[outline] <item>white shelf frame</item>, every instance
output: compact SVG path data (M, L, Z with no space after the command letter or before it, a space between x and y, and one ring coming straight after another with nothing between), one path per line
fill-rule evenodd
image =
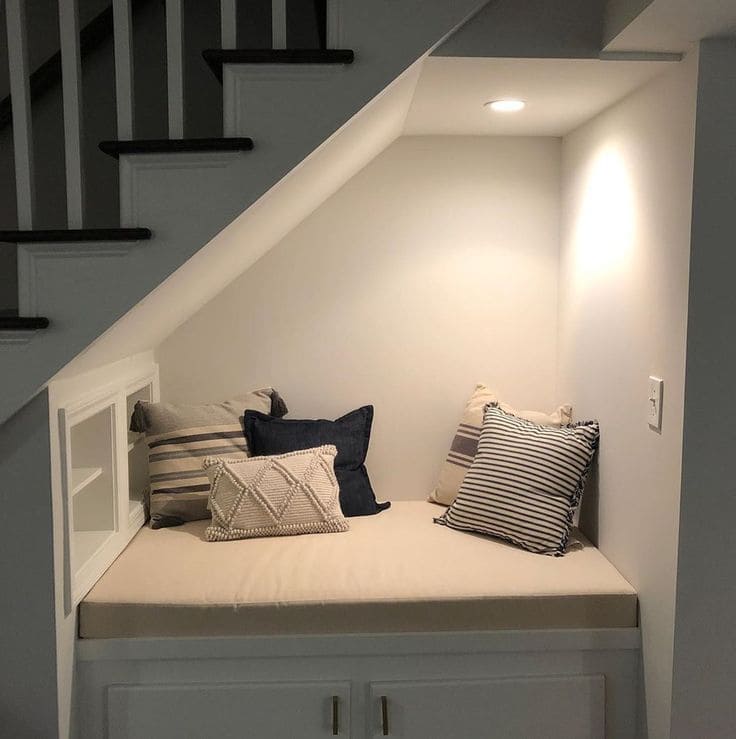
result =
M86 530L73 531L73 537L75 540L75 546L79 550L83 549L88 550L84 559L84 563L83 568L94 557L107 542L111 535L111 531L100 530L84 531ZM79 540L89 542L83 547L78 544ZM92 546L88 545L91 541Z
M134 432L128 432L128 438L129 440L127 448L128 452L129 453L133 451L137 445L143 441L145 437L144 434L137 435L135 439L131 441L130 439Z
M65 601L70 609L80 601L117 555L115 544L119 537L121 519L117 502L120 488L120 475L118 430L119 410L116 406L115 394L103 393L93 393L59 409L59 427L62 446L62 498L65 515L66 545L66 573ZM83 547L78 543L93 532L74 530L73 498L92 480L86 480L80 489L75 489L72 442L72 430L100 413L110 412L112 447L110 451L112 482L112 528L94 532L100 540L96 547Z
M72 467L71 478L71 497L75 496L87 487L102 475L103 471L102 467L92 467L76 468Z
M154 365L149 372L143 374L129 381L124 389L126 414L127 414L127 398L131 395L138 393L145 388L151 387L150 397L152 402L160 402L160 388L158 366ZM143 501L138 501L130 498L130 481L128 480L125 487L128 492L128 515L129 527L134 527L136 531L145 523L145 509ZM130 437L133 432L129 432L130 418L126 417L126 428L128 443L127 449L128 457L138 444L142 443L145 439L145 435L141 433L137 435L134 441L130 442ZM128 468L126 464L126 473Z
M50 416L54 518L54 545L57 576L57 589L63 596L64 615L69 615L145 523L145 510L142 500L130 499L129 453L127 397L150 385L152 401L158 401L160 396L158 367L148 353L94 371L83 376L53 381L49 385L49 410ZM73 531L74 497L82 494L106 471L102 468L80 466L73 468L72 428L106 409L111 413L111 468L113 492L113 528L108 531ZM142 435L134 442L133 447L142 440Z

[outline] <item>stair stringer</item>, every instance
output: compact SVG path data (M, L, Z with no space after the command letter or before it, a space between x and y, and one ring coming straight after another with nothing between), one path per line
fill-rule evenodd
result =
M487 0L406 0L402 2L365 3L360 0L342 0L340 14L340 39L356 52L356 62L348 68L295 72L289 69L249 70L225 68L224 103L228 130L252 126L255 150L244 155L169 155L157 160L157 155L121 156L122 225L145 225L153 230L153 240L122 255L75 255L60 259L47 259L35 269L35 309L51 317L51 327L26 344L2 348L0 376L4 391L0 400L0 423L28 401L44 384L216 236L280 183L322 145L329 147L331 137L395 79L486 4ZM225 285L255 261L269 246L245 237L241 244L233 244L218 266L204 265L211 284ZM161 322L153 312L145 314L157 325L175 327L203 303L194 283L192 291L184 289L164 310L174 315ZM151 348L166 335L141 329L154 343L147 342L140 350Z

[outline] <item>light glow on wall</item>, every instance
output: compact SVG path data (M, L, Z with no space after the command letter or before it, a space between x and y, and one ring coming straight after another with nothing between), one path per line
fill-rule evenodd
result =
M574 223L574 240L577 266L582 276L588 277L620 267L631 251L635 235L635 199L631 180L624 157L613 146L606 146L593 160L581 183L580 198L581 204Z

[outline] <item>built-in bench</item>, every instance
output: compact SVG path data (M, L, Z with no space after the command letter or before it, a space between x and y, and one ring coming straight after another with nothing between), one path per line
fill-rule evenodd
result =
M536 555L490 539L448 529L432 522L443 509L428 502L398 502L380 515L351 519L349 532L211 543L204 541L205 521L160 530L142 529L80 604L76 691L81 738L131 739L246 736L261 739L392 736L413 739L496 736L512 739L633 739L636 735L640 645L635 591L595 547L583 540L561 558Z
M426 502L395 502L392 508L376 516L350 519L349 532L211 543L204 540L205 520L163 530L142 529L80 604L80 634L82 638L228 636L275 634L355 633L488 630L493 629L587 629L637 627L637 598L634 590L597 549L584 540L561 558L531 554L504 543L442 527L432 522L443 508Z

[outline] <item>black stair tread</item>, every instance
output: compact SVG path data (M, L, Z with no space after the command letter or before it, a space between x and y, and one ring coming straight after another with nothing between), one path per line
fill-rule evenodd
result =
M210 49L202 52L204 58L218 79L222 81L222 67L224 63L243 64L351 64L354 60L354 51L349 49Z
M13 244L24 243L48 243L52 242L63 243L94 241L133 241L148 240L153 236L149 228L107 228L105 229L73 229L39 230L0 230L0 241Z
M14 316L0 315L0 331L27 331L45 329L49 326L49 319L45 317L32 317Z
M253 149L253 142L251 138L241 137L234 137L226 138L219 138L152 139L110 141L104 141L99 144L100 150L116 159L122 154L155 153L206 152L211 151L248 151Z

